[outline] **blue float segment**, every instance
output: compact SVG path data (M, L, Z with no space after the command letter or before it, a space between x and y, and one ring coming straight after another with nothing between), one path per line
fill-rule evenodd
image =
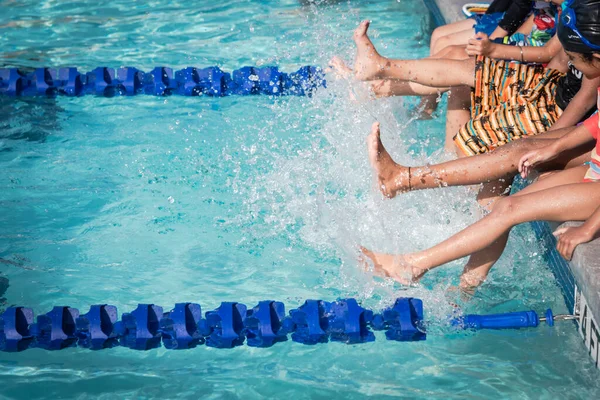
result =
M8 89L10 77L10 70L8 69L0 69L0 93L7 95L8 95L7 91Z
M87 81L86 77L78 72L76 68L60 68L58 71L59 80L62 82L62 87L59 88L59 93L69 96L79 96L83 94L83 89Z
M21 72L16 68L10 68L8 69L0 69L0 93L10 96L20 96L24 94L31 84L31 79L25 74Z
M233 302L222 302L220 307L213 311L207 312L205 316L206 320L205 333L207 346L221 348L231 348L242 345L244 341L244 319L248 308L244 304Z
M192 303L178 303L173 310L164 314L160 322L163 344L168 349L188 349L204 343L205 341L198 327L202 317L200 305Z
M349 299L339 300L330 304L328 312L328 326L327 330L332 341L338 341L350 344L362 343L374 341L375 337L369 328L373 318L373 312L358 305L355 299Z
M386 329L386 337L389 340L404 341L412 341L425 340L426 336L421 327L423 319L423 305L421 300L413 298L398 298L393 306L383 311L382 316L377 318L377 326ZM383 324L380 323L382 318Z
M136 68L130 67L126 67L124 68L119 68L117 71L117 80L119 81L124 95L130 96L138 94L142 92L143 88L144 73Z
M229 74L224 72L217 67L211 67L203 69L199 69L192 67L187 68L176 72L176 79L178 86L178 94L186 96L193 96L206 95L219 97L229 94L232 86L232 80Z
M283 303L274 301L261 301L257 306L252 309L248 310L244 322L247 340L247 344L252 347L269 347L278 342L287 341L287 334L291 332L293 327L289 323L285 323L285 307Z
M326 87L325 79L323 71L319 67L311 66L305 66L300 68L297 72L289 74L286 78L287 78L284 83L284 88L286 93L299 96L311 96L318 87Z
M59 80L58 73L57 69L43 68L39 68L34 71L32 78L32 84L28 91L32 91L31 95L50 96L54 96L59 92L59 88L63 86L63 82Z
M76 320L77 336L79 339L79 346L95 350L114 347L118 344L118 333L115 328L118 318L117 307L110 305L92 305L87 313L79 316Z
M37 317L37 323L31 325L30 332L36 337L37 341L36 346L49 350L60 350L69 347L75 346L77 342L76 329L76 320L79 316L79 310L64 306L56 306L48 313Z
M165 96L170 95L177 91L177 83L174 74L173 69L165 67L156 67L149 73L144 76L144 93L159 96Z
M498 314L482 315L467 315L453 320L451 324L467 329L516 329L533 327L537 327L539 324L539 317L535 311L525 311L521 312L515 312Z
M30 332L30 327L33 323L34 319L33 309L21 307L9 307L0 318L0 350L8 352L13 352L22 351L28 348L31 343L35 338Z
M185 96L197 96L203 93L203 89L197 69L193 67L189 67L175 72L175 79L177 83L178 87L178 93Z
M260 93L270 95L280 95L284 94L284 83L286 78L286 74L282 74L277 67L263 67L265 68L255 69L255 73L258 79L258 85Z
M326 314L330 307L330 303L319 300L306 300L304 304L297 309L290 311L290 315L295 325L295 330L291 336L293 341L310 345L320 343L326 343L328 340L327 328L328 330L328 318Z
M221 70L219 67L209 67L207 68L197 70L203 91L206 95L219 97L224 96L229 94L229 88L232 84L232 79L230 74Z
M87 80L85 87L86 92L100 96L112 97L119 93L119 82L116 78L114 68L99 67L94 70L86 74Z
M122 316L122 321L116 324L115 329L120 335L121 345L132 349L141 350L148 350L154 348L159 347L161 342L160 321L163 316L163 312L162 307L151 304L139 304L137 308L130 313L124 313Z
M259 93L259 89L258 76L255 71L255 68L247 66L234 71L232 75L232 82L229 89L229 94L242 95L253 95Z

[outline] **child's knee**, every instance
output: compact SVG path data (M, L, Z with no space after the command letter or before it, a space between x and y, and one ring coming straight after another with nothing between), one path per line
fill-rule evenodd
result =
M512 196L507 196L496 201L490 214L490 217L493 217L502 219L506 219L513 214L516 207L517 199Z
M451 37L447 36L440 36L431 47L432 51L432 55L434 55L438 53L444 49L452 43Z
M430 46L432 49L434 45L440 37L444 36L443 35L441 27L436 27L438 28L435 28L431 35L430 42Z
M463 45L449 45L446 47L448 47L446 55L444 58L455 59L460 60L469 58L469 57L466 52L466 47Z

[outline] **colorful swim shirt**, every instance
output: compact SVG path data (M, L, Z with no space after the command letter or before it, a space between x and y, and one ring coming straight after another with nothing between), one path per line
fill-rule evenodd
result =
M583 123L584 125L596 141L596 145L591 154L591 162L589 163L590 167L586 173L584 180L586 182L593 182L600 181L600 142L598 133L600 129L598 125L599 119L597 111L596 113L587 119Z

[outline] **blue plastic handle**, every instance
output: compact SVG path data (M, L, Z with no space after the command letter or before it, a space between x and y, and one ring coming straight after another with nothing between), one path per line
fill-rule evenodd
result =
M525 311L521 312L515 312L498 314L482 315L465 315L464 317L458 318L452 321L453 325L463 326L466 329L516 329L533 327L537 327L539 324L539 319L537 313L534 311Z

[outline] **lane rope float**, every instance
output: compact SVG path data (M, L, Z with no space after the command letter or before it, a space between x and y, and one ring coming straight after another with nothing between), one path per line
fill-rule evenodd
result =
M386 340L409 342L426 340L422 300L414 298L398 298L393 305L377 313L361 307L355 299L349 298L330 302L319 300L306 300L303 305L286 313L282 302L268 300L259 302L253 309L236 302L224 302L216 309L202 314L201 305L193 303L177 303L171 311L163 312L163 307L153 304L140 304L134 311L123 313L119 321L117 307L108 304L92 305L87 313L81 315L78 309L66 306L56 306L50 312L34 317L33 309L19 306L9 307L0 317L0 351L17 352L32 348L55 350L76 347L97 350L121 346L136 350L149 350L163 346L168 349L190 349L202 345L218 348L232 348L246 344L252 347L270 347L279 342L287 341L289 335L292 341L308 345L331 342L341 342L349 344L367 343L376 340L373 331L385 331ZM449 323L459 329L517 329L538 327L543 320L552 327L555 320L570 320L578 317L573 315L553 315L549 308L541 318L535 311L526 311L487 315L465 315L451 319Z
M120 96L147 95L166 96L175 94L185 96L197 96L204 95L216 97L235 95L255 95L259 94L277 96L285 95L309 96L320 87L327 87L323 70L315 66L303 66L295 72L287 73L279 71L278 67L270 66L261 68L248 66L235 70L231 73L223 71L218 67L199 68L189 67L179 70L166 67L155 67L151 72L145 72L133 67L118 68L98 67L89 72L79 72L75 67L61 68L39 68L29 72L16 68L8 68L0 69L0 93L9 96L80 96L88 94L107 97Z
M413 298L400 298L390 307L377 314L360 306L355 299L350 298L331 302L319 300L309 300L286 316L284 303L274 301L262 301L252 309L238 302L224 302L215 310L206 312L203 319L200 305L193 303L178 303L170 312L164 312L162 307L152 304L139 304L133 312L123 313L119 321L116 306L104 304L91 306L87 314L80 314L79 310L66 306L56 306L48 313L37 316L35 323L32 309L24 307L9 307L0 318L0 350L9 352L20 351L35 347L50 350L58 350L77 346L94 350L122 346L137 350L149 350L163 345L169 349L189 349L203 344L218 348L232 348L244 344L254 347L269 347L278 342L287 341L290 334L292 341L309 345L336 341L350 344L370 342L376 340L372 330L385 330L387 340L406 341L426 340L426 334L419 327L423 319L423 306L421 300Z

